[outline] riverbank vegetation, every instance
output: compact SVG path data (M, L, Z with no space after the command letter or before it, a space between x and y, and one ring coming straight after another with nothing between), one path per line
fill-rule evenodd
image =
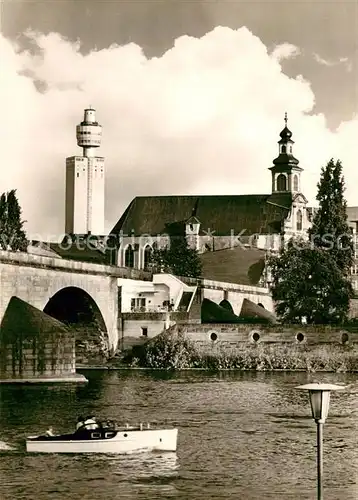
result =
M180 333L163 333L145 344L135 348L122 359L127 366L155 369L177 370L194 368L212 370L252 370L259 371L282 370L293 370L312 372L320 371L343 372L351 372L358 371L358 347L349 345L329 345L305 346L280 343L270 344L265 343L236 345L219 344L205 345L196 343Z

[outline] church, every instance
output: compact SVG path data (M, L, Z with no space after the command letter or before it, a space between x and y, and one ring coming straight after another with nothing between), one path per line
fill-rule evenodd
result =
M118 243L118 256L117 265L147 270L154 244L159 248L168 245L174 227L183 227L189 245L198 250L202 257L204 271L208 266L215 267L215 261L225 261L231 249L230 258L255 260L264 259L266 252L278 250L283 238L287 240L294 236L305 236L310 225L311 211L307 206L307 200L302 192L301 175L303 170L294 156L292 134L288 127L286 113L285 124L278 142L278 154L270 168L272 179L270 192L265 194L238 195L158 196L141 196L133 199L111 232ZM213 276L213 280L224 276Z
M294 142L287 124L287 113L284 119L285 123L278 142L278 155L269 168L271 172L271 186L267 194L231 195L218 194L191 196L143 196L134 198L108 236L104 232L105 169L105 158L96 154L102 140L102 127L96 119L96 111L91 107L84 110L84 118L76 128L77 145L82 148L82 153L66 158L66 198L65 237L61 244L51 242L46 249L32 249L37 252L45 252L65 258L113 265L140 270L150 271L150 258L154 247L160 248L168 246L173 236L185 234L188 244L199 252L203 270L202 277L209 280L253 286L265 286L269 284L265 263L268 253L277 251L283 242L294 236L307 237L314 209L307 206L307 200L302 191L302 168L294 155ZM353 234L357 236L358 216L358 207L347 207L348 221ZM354 288L358 291L358 263L356 254L356 262L352 269L352 280Z

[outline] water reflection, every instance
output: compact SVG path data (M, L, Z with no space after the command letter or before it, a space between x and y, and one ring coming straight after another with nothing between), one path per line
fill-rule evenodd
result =
M144 452L122 455L106 455L88 456L88 459L98 465L105 467L110 467L111 473L138 481L153 480L160 478L172 478L176 476L179 465L178 458L176 453L152 453Z
M9 451L14 451L15 449L14 447L3 441L0 441L0 452Z
M246 500L263 499L288 499L297 500L313 498L315 493L315 425L311 417L308 395L294 388L308 381L306 373L245 373L171 372L87 371L89 382L86 386L66 386L0 387L1 404L0 423L2 431L1 441L15 447L17 451L5 450L1 452L0 474L4 477L1 500L45 500L49 498L74 499L136 499L154 500L173 497L187 500L241 498ZM93 413L122 422L154 422L173 425L179 427L178 454L88 455L31 455L25 453L23 438L52 424L59 430L72 428L78 414ZM342 374L323 374L322 380L350 386L346 390L332 397L330 413L325 428L325 500L357 500L357 376Z

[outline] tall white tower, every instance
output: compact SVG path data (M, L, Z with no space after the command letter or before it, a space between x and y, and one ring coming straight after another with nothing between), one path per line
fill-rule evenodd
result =
M66 234L82 235L91 234L98 236L104 236L104 158L95 156L96 149L101 145L102 132L102 128L96 120L95 110L91 108L84 110L84 120L76 127L77 145L83 148L83 152L82 156L74 156L66 158L66 196L65 219L65 230Z

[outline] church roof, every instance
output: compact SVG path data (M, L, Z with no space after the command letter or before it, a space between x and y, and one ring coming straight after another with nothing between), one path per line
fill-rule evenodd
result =
M200 234L213 234L217 236L230 235L233 230L237 234L245 229L245 235L256 234L271 234L280 232L282 222L287 215L292 203L292 193L288 193L249 195L214 195L192 196L156 196L136 197L127 208L111 232L111 234L119 234L121 230L124 235L132 235L137 236L148 234L153 236L167 232L168 225L178 222L186 221L192 214L195 206L195 215L200 221Z
M74 241L72 244L66 245L59 243L49 243L50 249L57 254L62 258L71 260L75 260L85 262L90 262L100 264L108 264L108 257L105 253L100 251L93 248L89 248L85 245L79 248Z
M292 154L284 153L280 153L278 157L273 160L274 167L270 167L270 170L277 170L277 166L278 166L280 171L287 171L287 172L291 171L293 165L294 168L295 166L295 170L300 170L300 171L304 170L300 167L298 167L299 161ZM288 167L286 168L281 168L286 165Z
M186 223L189 224L200 224L200 220L196 217L193 214L192 217L191 215L187 221L186 219Z

